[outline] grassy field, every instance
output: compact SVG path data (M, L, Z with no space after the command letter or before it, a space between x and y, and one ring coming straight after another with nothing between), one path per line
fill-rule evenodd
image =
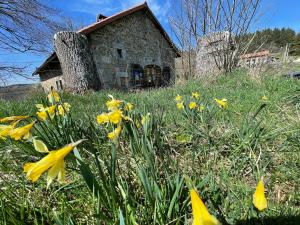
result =
M52 151L79 139L86 139L66 159L66 183L60 184L55 180L47 189L46 175L33 183L27 180L23 168L25 163L40 160L46 154L35 151L31 141L0 140L0 224L192 224L192 210L190 202L189 188L195 187L210 212L223 224L299 224L300 218L300 98L300 81L273 75L250 76L244 72L236 72L210 81L194 81L168 88L131 93L116 91L102 91L98 93L88 93L84 96L64 94L61 101L71 104L70 113L63 118L55 115L54 119L37 123L33 131L33 135L44 142ZM133 112L122 110L130 119L123 119L121 136L115 141L110 141L106 136L117 126L110 124L97 124L96 116L107 111L105 104L108 99L108 94L134 105ZM37 110L35 104L41 103L47 104L46 95L38 94L18 102L0 101L0 118L11 115L35 115ZM252 198L257 182L263 176L268 204L267 209L262 212L257 212L252 204ZM175 96L179 94L183 99L185 108L180 110L176 108ZM227 98L228 108L221 109L214 100ZM205 106L202 110L189 109L189 103L194 101L200 106ZM200 92L200 99L195 99L191 97L192 92Z

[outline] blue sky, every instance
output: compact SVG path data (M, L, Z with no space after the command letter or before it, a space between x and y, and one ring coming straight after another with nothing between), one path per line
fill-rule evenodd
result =
M141 0L84 0L43 0L42 2L54 8L59 9L64 16L69 17L77 24L82 25L88 25L95 22L96 14L100 13L108 16L145 1ZM262 7L262 13L258 22L253 25L252 30L260 29L270 27L272 28L277 27L289 27L299 32L300 32L300 0L264 0ZM46 57L45 55L39 55L39 56L31 54L8 53L0 51L0 64L8 64L12 62L22 65L30 65L27 70L27 73L30 74L43 62ZM172 11L173 4L173 0L148 0L147 3L166 30L170 33L168 22L168 17ZM18 77L12 77L9 82L9 84L20 83L27 83L38 82L38 79L30 80Z

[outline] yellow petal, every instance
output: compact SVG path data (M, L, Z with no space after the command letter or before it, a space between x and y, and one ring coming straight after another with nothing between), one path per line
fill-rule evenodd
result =
M37 181L39 177L51 167L54 165L57 160L56 155L55 156L56 151L50 151L48 155L43 158L39 161L35 163L30 163L25 164L24 168L24 172L27 172L26 177L33 182Z
M191 109L193 109L197 107L197 103L195 102L190 102L189 107Z
M119 124L122 120L122 111L118 110L115 110L113 111L108 114L109 120L111 123L115 124Z
M176 104L176 107L181 110L182 108L183 110L184 106L183 102L180 102Z
M119 136L121 132L121 126L118 126L115 130L109 133L107 134L109 135L107 135L109 139L115 141Z
M15 127L11 125L0 125L0 138L2 139L6 139L7 135L8 137L10 133L13 129Z
M43 104L37 104L35 105L39 112L40 111L44 111L45 110L45 106L44 108Z
M175 97L175 101L177 102L181 102L182 100L182 96L178 95Z
M197 92L192 92L192 97L196 99L199 99L200 98L200 94Z
M97 116L97 123L100 124L108 123L109 121L109 117L107 113L103 113Z
M38 140L34 139L33 142L35 150L42 153L46 153L49 152L49 151L46 145L40 140Z
M63 159L61 166L60 164L60 170L58 174L58 182L60 183L64 183L65 181L65 163Z
M76 145L80 144L83 140L81 140L74 143L72 143L58 150L52 151L50 151L48 155L43 158L39 161L35 163L28 163L24 165L24 172L27 172L26 177L33 182L34 182L45 172L50 168L59 163L60 167L57 170L62 173L59 178L63 178L64 174L64 171L62 171L62 165L61 163L69 152L73 150ZM52 183L52 178L56 172L56 167L54 167L54 168L50 173L49 177L48 182Z
M117 100L113 98L114 97L110 95L108 96L112 99L111 100L106 102L106 105L108 109L112 111L117 110L122 102L121 100Z
M46 120L48 115L47 115L46 111L40 111L42 112L38 112L36 113L39 119L43 121L45 121Z
M129 103L127 103L125 107L125 110L129 111L129 112L133 110L134 106L133 104Z
M258 183L254 194L253 195L253 203L256 208L260 211L261 211L267 208L267 200L265 196L264 189L263 179L261 179Z
M197 190L192 189L190 192L191 198L192 207L192 211L194 219L193 225L218 225L219 223L217 219L214 216L210 215L206 207L201 199L198 195L196 191Z
M58 175L61 170L61 166L62 167L64 163L63 164L64 159L57 161L50 169L48 172L47 179L47 187L49 187L52 182Z
M60 97L57 91L53 90L48 94L47 98L48 96L48 101L52 104L56 102L59 102L60 101Z
M22 120L27 118L30 116L9 116L11 117L7 117L0 119L0 123L11 122L17 121L18 120Z
M21 138L25 138L25 140L28 136L29 138L29 133L34 124L34 122L31 123L25 126L16 128L11 131L10 133L10 137L15 140L20 140Z

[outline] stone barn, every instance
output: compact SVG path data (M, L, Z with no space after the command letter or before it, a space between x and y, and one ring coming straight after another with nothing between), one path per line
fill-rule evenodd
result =
M98 15L96 22L76 32L86 36L91 53L96 67L98 79L101 83L101 88L109 88L130 89L166 86L172 84L175 80L175 58L180 56L179 52L159 22L151 11L146 2L142 4L129 9L109 17ZM64 89L66 81L62 72L60 61L54 51L41 66L37 68L33 75L39 75L42 87L45 91L49 91L51 87L60 90Z

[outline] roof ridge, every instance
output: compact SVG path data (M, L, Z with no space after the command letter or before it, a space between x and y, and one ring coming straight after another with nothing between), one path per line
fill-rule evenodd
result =
M146 7L144 8L148 7L148 5L146 1L144 3L136 5L128 9L126 9L117 13L114 14L100 21L95 22L77 31L79 33L86 33L84 32L89 30L89 29L94 27L98 25L106 22L112 19L113 18L123 15L125 13L132 11L134 11L141 8Z

